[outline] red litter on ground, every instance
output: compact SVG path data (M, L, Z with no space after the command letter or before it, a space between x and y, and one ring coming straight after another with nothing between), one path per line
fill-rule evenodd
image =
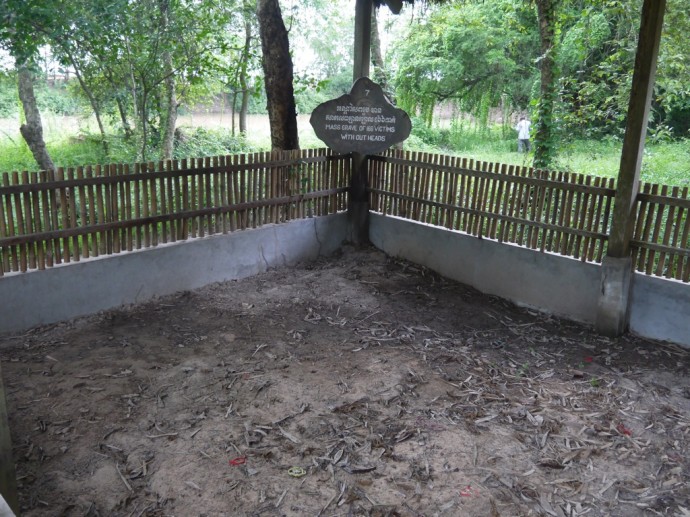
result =
M584 358L584 362L587 363L592 363L594 359L593 358L592 356L585 356Z
M246 463L246 456L241 456L243 457L238 457L229 461L230 466L237 466L242 465Z
M475 489L470 485L465 486L460 492L460 496L465 497L470 497L477 496L479 491Z
M617 431L622 434L629 436L632 436L632 431L623 424L619 423L617 427Z

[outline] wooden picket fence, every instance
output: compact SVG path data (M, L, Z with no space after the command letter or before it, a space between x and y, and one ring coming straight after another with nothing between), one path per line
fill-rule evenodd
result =
M7 272L40 269L85 258L156 246L160 244L249 228L300 218L330 214L346 209L351 157L336 155L323 149L238 155L134 165L118 164L34 173L5 173L0 176L0 276Z
M635 269L646 274L690 282L690 202L688 198L688 187L672 187L646 183L641 186L637 199L635 229L632 242L632 256Z
M567 173L536 170L525 167L502 165L454 157L395 151L372 159L371 198L372 210L464 232L478 237L511 243L537 250L557 253L591 261L601 261L605 249L613 199L615 195L613 180Z
M322 149L271 153L259 153L161 163L97 166L37 173L0 174L0 276L7 272L40 269L85 258L150 247L165 243L283 222L291 219L330 214L347 209L351 158ZM392 150L370 158L368 191L371 210L502 242L597 263L605 256L615 193L615 180L570 173L546 171L433 154ZM690 282L690 202L687 188L643 184L637 198L635 231L632 243L633 265L638 272Z
M391 150L381 155L370 158L370 204L373 211L460 231L476 236L573 257L583 261L600 262L605 255L615 195L615 183L613 179L498 164L441 155ZM690 278L690 228L688 190L644 184L637 200L637 223L633 243L634 264L637 271L688 282Z

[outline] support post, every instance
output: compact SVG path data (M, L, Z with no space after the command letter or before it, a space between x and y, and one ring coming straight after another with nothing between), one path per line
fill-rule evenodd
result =
M354 50L353 82L359 78L369 76L371 53L371 17L373 6L372 0L356 0L355 15Z
M356 245L360 245L369 242L369 207L367 191L368 162L367 156L360 153L353 153L349 203L348 210L348 232L350 242ZM360 78L369 76L371 51L371 17L373 6L372 0L356 0L354 48L353 82Z
M626 131L623 143L611 228L606 256L603 261L600 294L598 304L596 327L600 333L613 337L618 336L627 330L632 274L632 266L630 254L630 243L633 235L635 220L635 203L639 187L639 178L656 71L666 0L645 0L642 9L640 31L628 111Z
M2 371L0 366L0 493L15 515L19 516L19 506L16 481L15 465L12 452L12 448L5 394L4 383L2 376ZM0 500L0 510L2 510L2 503Z
M368 161L367 155L359 153L353 153L352 160L352 172L350 186L350 193L348 209L348 238L349 242L357 246L369 243L369 201L367 191Z

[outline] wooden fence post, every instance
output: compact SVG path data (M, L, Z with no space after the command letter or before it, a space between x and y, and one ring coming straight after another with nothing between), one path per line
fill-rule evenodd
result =
M369 207L366 189L368 172L368 161L367 156L359 153L353 153L348 214L348 232L350 242L356 245L364 244L369 241L368 215ZM357 0L355 8L354 62L353 67L353 81L369 75L371 50L371 16L373 5L372 0Z
M369 204L367 191L368 165L369 161L367 156L359 153L353 153L352 160L352 173L350 185L350 190L348 210L348 237L350 242L355 245L361 245L369 242Z
M14 513L19 516L19 507L16 480L15 466L13 457L10 431L9 427L4 386L4 382L2 376L2 370L0 365L0 493Z
M630 292L632 277L632 261L630 253L630 242L632 238L635 221L635 203L639 188L639 178L656 71L666 0L644 0L641 17L640 35L638 44L627 118L627 125L623 145L607 254L602 263L602 272L596 324L597 330L602 334L614 337L622 334L627 329Z

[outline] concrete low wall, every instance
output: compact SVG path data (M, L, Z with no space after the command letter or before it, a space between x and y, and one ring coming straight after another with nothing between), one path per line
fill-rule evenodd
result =
M690 285L680 282L636 273L633 278L633 283L630 308L630 330L641 336L672 342L690 349Z
M373 244L390 255L401 257L430 268L444 276L469 285L485 293L502 297L520 305L531 307L580 322L591 323L595 322L600 271L598 266L567 258L500 243L394 217L370 214L370 237Z
M248 277L279 265L292 264L332 253L341 247L346 234L346 213L301 220L223 235L163 245L153 248L85 260L44 270L25 273L11 273L0 278L0 298L4 305L0 312L0 332L15 332L38 325L52 323L185 290L195 289L211 283Z
M474 287L480 291L510 300L519 305L531 307L552 314L591 325L595 323L601 278L601 269L599 265L483 239L393 217L370 214L370 237L373 244L388 254L406 259L432 269L443 275ZM639 274L633 277L632 296L630 307L630 330L638 335L690 347L690 285Z
M275 266L292 264L332 253L340 248L347 234L347 214L329 216L292 222L98 258L28 273L12 273L0 278L0 300L4 301L0 314L0 333L20 331L38 325L52 323L185 290L195 289L211 283L242 278L257 274ZM539 252L475 237L394 217L370 213L370 239L374 245L389 255L400 257L430 268L445 276L521 305L588 324L595 323L601 276L600 266L556 255ZM630 310L630 330L643 337L668 341L690 348L690 285L639 274L634 274Z

